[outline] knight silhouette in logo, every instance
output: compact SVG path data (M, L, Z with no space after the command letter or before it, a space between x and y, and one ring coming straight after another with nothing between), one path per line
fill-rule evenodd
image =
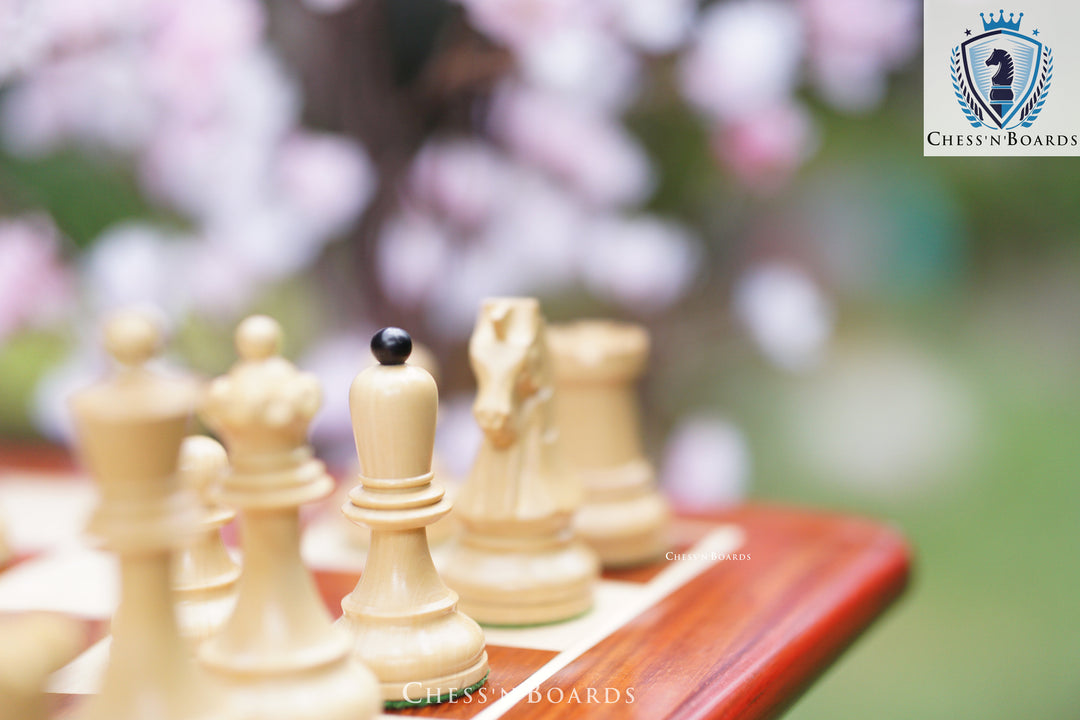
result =
M985 62L988 67L997 65L998 69L991 79L992 85L989 95L991 109L997 114L999 118L1004 118L1012 108L1014 97L1012 87L1014 80L1014 64L1011 55L1003 49L995 48Z

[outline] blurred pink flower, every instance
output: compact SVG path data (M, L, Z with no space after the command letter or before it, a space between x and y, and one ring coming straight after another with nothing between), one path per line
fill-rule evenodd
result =
M42 68L11 89L3 98L2 118L5 144L12 152L22 155L40 155L54 150L64 142L71 141L130 153L143 143L152 129L155 115L153 107L145 93L139 54L131 47L109 46L97 51L75 55Z
M375 185L374 169L364 150L356 143L346 138L328 134L308 133L294 133L284 142L277 156L279 189L284 200L302 216L313 233L329 235L340 233L356 220L371 198Z
M111 227L99 237L84 256L80 275L94 314L99 315L120 307L135 304L146 304L160 307L172 316L182 307L177 291L182 281L178 276L177 250L182 240L155 226L139 222L128 222Z
M686 40L697 10L697 0L606 0L614 27L626 41L645 52L657 54L668 53L678 49Z
M684 227L676 223L649 216L632 218L610 217L596 219L586 230L582 272L588 288L599 296L644 313L660 310L672 304L686 292L697 272L701 250L698 240Z
M764 193L774 192L783 186L816 149L818 140L816 130L809 114L798 104L786 102L758 110L753 116L743 117L719 128L714 135L713 148L718 157L745 186Z
M311 426L312 437L322 448L337 458L354 461L353 432L349 407L349 388L355 376L374 362L368 344L373 330L365 329L327 336L310 348L298 362L299 367L316 375L323 390L323 403Z
M695 30L693 44L682 60L679 70L682 89L686 97L701 110L715 118L730 120L737 118L752 119L759 110L788 100L798 79L799 65L803 50L803 28L797 11L792 5L774 0L735 0L713 5L704 11Z
M700 415L684 419L673 431L666 445L660 471L661 481L666 493L677 505L701 510L728 506L743 500L748 489L751 461L749 449L742 431L731 422L721 417L710 415Z
M749 332L763 353L777 366L792 372L808 370L818 365L822 359L833 329L834 310L814 281L804 271L789 265L773 262L751 268L739 280L735 288L734 307L736 315Z
M509 273L518 280L520 291L534 293L563 288L573 282L578 270L586 215L580 200L532 168L515 164L508 169L506 181L496 209L489 223L474 240L477 250L505 259L505 264L514 269Z
M14 220L0 221L0 342L24 325L55 320L66 310L72 298L72 278L59 257L59 242L56 230L49 219L43 216L31 216Z
M226 77L221 71L253 51L261 40L265 19L262 4L256 0L186 0L182 2L154 2L148 6L147 69L148 77L147 90L162 99L170 111L205 119L214 112Z
M623 107L631 101L640 84L639 65L636 55L607 29L590 24L581 24L567 27L526 44L518 51L521 72L525 82L537 88L556 93L570 101L608 108Z
M386 294L396 304L404 306L414 306L422 302L435 289L443 274L448 272L451 253L451 240L443 226L430 217L416 212L406 211L385 224L378 240L376 260L379 279Z
M848 110L862 110L877 105L884 93L886 74L911 57L918 47L921 39L920 22L922 4L916 0L799 0L808 26L810 63L813 78L827 100L838 107Z
M456 139L429 143L418 153L411 170L409 186L413 196L422 206L447 217L452 223L468 228L475 227L485 222L497 204L499 193L505 189L507 162L488 144L479 140Z
M616 120L597 110L558 95L508 85L500 92L492 112L493 131L523 160L546 170L560 180L568 182L587 199L602 206L635 204L645 199L653 190L654 178L648 156L636 141Z

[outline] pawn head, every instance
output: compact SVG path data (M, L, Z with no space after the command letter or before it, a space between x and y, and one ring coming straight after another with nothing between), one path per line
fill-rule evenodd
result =
M398 327L387 327L378 331L372 338L370 346L373 354L381 365L400 365L405 363L411 354L413 345L409 333Z

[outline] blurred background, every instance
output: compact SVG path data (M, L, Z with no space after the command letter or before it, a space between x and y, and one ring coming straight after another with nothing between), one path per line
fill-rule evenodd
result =
M897 524L917 548L916 575L910 593L788 714L792 719L1080 717L1080 575L1075 558L1080 520L1080 362L1080 166L1072 158L921 158L920 4L914 0L614 0L44 0L0 3L0 442L63 442L68 434L63 398L104 369L96 335L103 312L142 301L160 307L173 335L171 362L210 375L230 365L235 322L255 310L272 314L286 326L288 355L323 378L327 400L314 432L323 457L343 463L353 453L345 393L375 328L400 324L431 349L441 366L439 451L453 472L466 471L477 441L465 347L480 299L491 294L537 294L551 321L604 315L645 323L655 344L644 392L648 441L669 495L717 508L750 497L871 514Z

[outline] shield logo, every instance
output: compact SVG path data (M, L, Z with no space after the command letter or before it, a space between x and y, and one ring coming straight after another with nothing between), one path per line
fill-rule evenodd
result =
M960 47L963 69L971 93L983 112L981 120L993 122L999 129L1005 129L1027 103L1035 88L1044 54L1044 45L1037 40L1008 29L995 29L963 42Z

